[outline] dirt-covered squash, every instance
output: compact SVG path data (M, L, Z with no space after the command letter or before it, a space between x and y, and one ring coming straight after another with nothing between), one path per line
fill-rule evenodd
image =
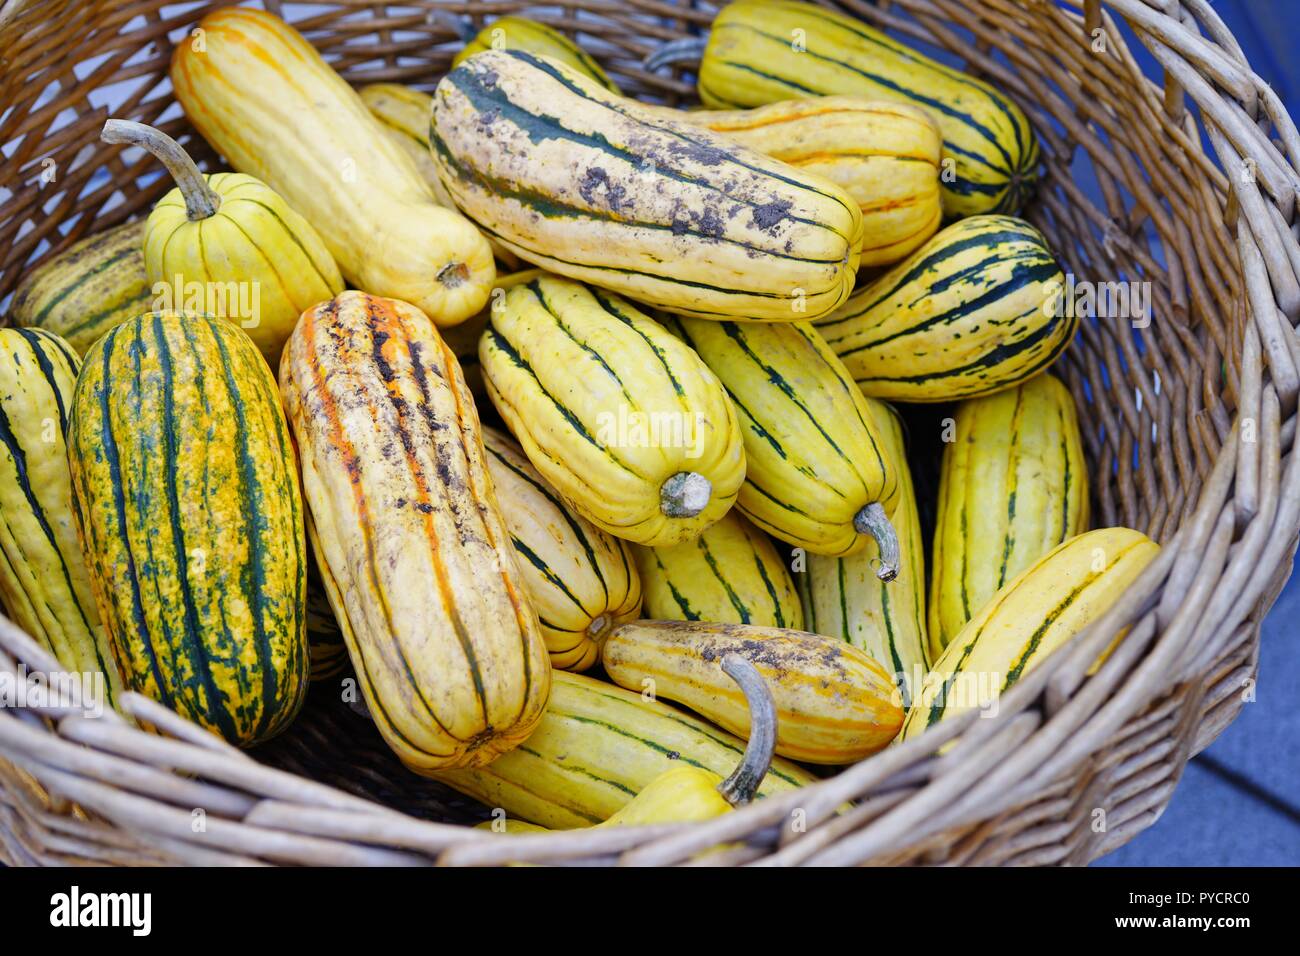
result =
M441 178L460 209L490 236L533 265L675 312L704 317L786 322L827 314L846 299L854 283L863 236L860 206L835 184L764 156L700 127L663 117L662 110L616 95L561 63L518 50L489 50L470 58L445 76L435 91L430 143Z
M287 346L280 372L281 393L300 455L303 483L322 581L341 629L367 706L386 742L409 768L421 773L486 763L517 745L539 721L550 684L550 665L535 611L528 597L486 467L477 413L455 357L429 318L411 304L349 291L304 313Z

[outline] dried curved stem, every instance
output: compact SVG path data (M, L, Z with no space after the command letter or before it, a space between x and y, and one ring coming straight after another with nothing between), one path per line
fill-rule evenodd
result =
M477 32L472 21L468 18L457 15L442 9L435 8L429 11L427 18L428 22L444 26L453 32L463 44L469 44L476 36Z
M180 144L166 133L141 123L109 118L101 131L101 139L107 143L134 145L145 149L162 162L182 193L186 206L187 219L193 221L209 218L215 214L220 205L220 196L209 187L206 178Z
M753 664L742 656L733 653L725 655L721 663L722 669L738 684L745 695L750 711L750 732L743 758L731 775L718 786L718 792L733 806L745 805L751 801L767 772L773 759L777 729L777 715L774 701L766 682Z
M881 502L872 502L859 511L854 520L854 527L859 533L870 534L877 543L880 559L880 565L876 572L878 579L887 582L894 580L897 575L900 561L900 552L898 539Z
M652 73L663 66L687 62L694 63L702 59L709 38L707 34L697 37L688 37L666 43L644 59L642 64L642 68Z

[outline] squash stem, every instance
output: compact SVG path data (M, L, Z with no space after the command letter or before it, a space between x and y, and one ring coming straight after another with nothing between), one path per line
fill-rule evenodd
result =
M457 37L462 44L467 45L476 37L477 31L471 19L434 7L427 15L427 21L447 28Z
M733 807L747 804L752 800L767 772L773 759L777 728L777 715L774 701L767 684L752 662L736 653L724 655L721 664L722 668L740 687L745 695L750 711L750 727L749 738L741 761L729 777L717 786L717 790Z
M166 133L141 123L109 118L101 131L101 139L107 143L135 145L145 149L163 163L180 190L186 205L187 218L193 222L215 216L221 198L209 186L206 178L180 144Z
M888 582L894 580L897 575L900 561L900 554L898 538L881 502L872 502L859 511L854 520L854 527L859 533L870 534L877 543L880 561L876 574L881 581Z
M653 72L663 66L680 63L694 63L702 60L709 38L706 33L704 36L688 37L666 43L643 60L642 67L649 72Z
M661 511L670 518L689 518L697 516L708 504L712 491L711 483L704 476L694 472L679 472L668 478L661 487Z

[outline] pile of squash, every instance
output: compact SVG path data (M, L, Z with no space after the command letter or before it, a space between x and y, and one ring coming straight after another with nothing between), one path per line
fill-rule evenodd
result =
M212 12L174 52L170 78L188 120L236 172L201 173L178 143L151 127L111 119L103 138L135 147L136 173L159 161L176 184L146 218L83 240L24 278L0 338L0 602L69 669L97 677L109 704L124 688L144 693L239 746L254 746L290 726L313 679L325 694L352 683L385 741L411 771L435 777L499 810L495 828L562 828L709 818L749 799L813 782L807 765L847 765L971 708L994 709L998 695L1104 612L1158 550L1129 528L1088 529L1088 481L1072 395L1047 369L1072 339L1077 319L1052 303L1064 278L1041 233L1015 214L1033 184L1039 153L1029 120L1008 97L851 19L801 2L740 0L718 14L698 72L702 110L674 110L626 98L587 53L549 27L508 16L472 36L432 96L388 83L354 91L294 29L270 13L234 7ZM929 568L900 414L890 403L950 403Z

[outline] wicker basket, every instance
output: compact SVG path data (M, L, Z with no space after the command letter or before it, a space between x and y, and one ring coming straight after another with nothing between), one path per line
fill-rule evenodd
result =
M878 6L847 0L832 6L953 54L1020 100L1045 144L1045 180L1029 214L1076 277L1150 281L1153 320L1135 334L1126 323L1086 323L1060 366L1078 401L1094 482L1095 522L1143 528L1165 548L1107 617L1004 695L997 719L954 719L807 789L768 799L707 824L517 837L493 836L464 827L487 810L401 768L368 722L326 694L315 693L292 731L270 745L242 754L144 698L128 694L122 709L164 733L145 733L112 714L94 720L70 706L0 710L0 857L10 863L493 863L508 860L677 864L705 848L729 844L708 863L1083 864L1121 845L1158 818L1190 757L1211 742L1247 700L1257 664L1259 623L1289 575L1300 521L1300 474L1294 455L1298 371L1300 134L1271 89L1256 76L1208 0L1109 0L1070 10L1047 0L903 0ZM89 233L145 212L168 184L130 167L97 137L113 87L116 116L162 125L211 165L215 158L184 122L165 77L171 47L215 3L166 14L163 0L8 0L0 4L0 302L30 265ZM714 6L665 0L582 0L565 4L348 2L281 8L351 81L402 80L430 90L458 46L440 11L471 15L477 24L503 12L524 12L576 34L628 91L686 103L694 92L687 72L651 76L637 64L658 45L708 25ZM15 679L58 667L31 639L0 617L0 677ZM1164 70L1160 84L1144 76L1116 20L1121 17ZM1129 635L1098 673L1086 678L1088 665L1122 627ZM1090 169L1106 207L1091 204L1076 183Z

